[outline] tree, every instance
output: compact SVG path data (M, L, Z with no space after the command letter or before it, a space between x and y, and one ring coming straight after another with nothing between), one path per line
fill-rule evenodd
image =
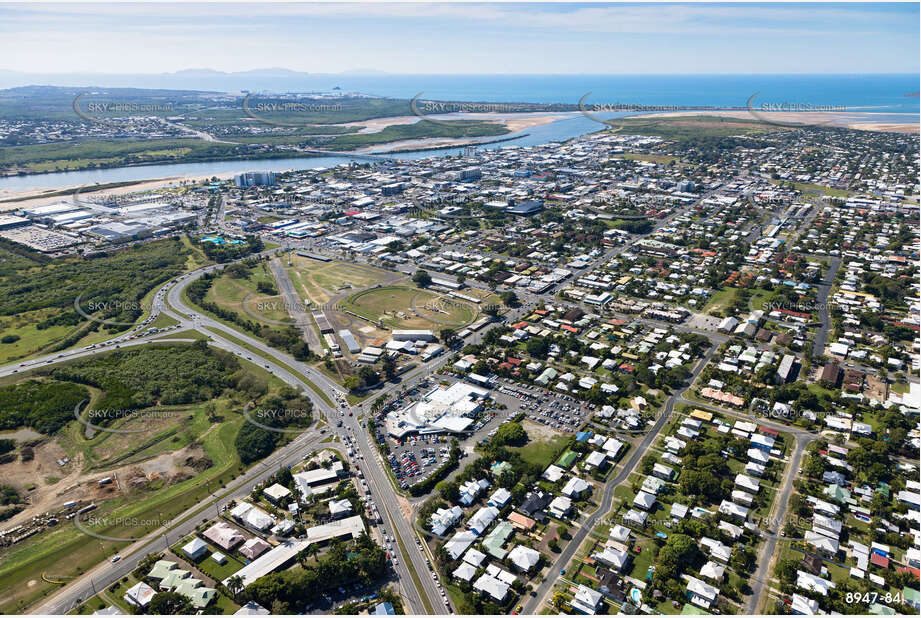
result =
M500 294L500 298L505 305L509 307L515 307L519 305L519 302L516 294L512 291L507 291Z
M361 386L361 380L357 375L352 375L345 378L343 382L344 387L350 391L355 390Z
M376 384L381 380L377 372L367 366L359 367L358 374L357 374L361 381L362 385L367 386L372 386Z
M550 345L546 338L540 337L535 337L528 340L526 344L526 347L528 354L535 358L546 359L550 349Z
M245 587L244 582L241 576L237 575L234 575L228 578L226 587L233 597L235 601L238 599L238 595L242 592Z
M275 482L283 486L287 487L293 484L293 476L289 467L282 467L276 472L275 477Z
M170 591L158 592L152 596L148 609L148 613L156 615L188 615L192 614L196 611L188 598L178 593Z
M450 347L454 345L457 341L456 331L451 328L445 328L441 329L439 335L444 344Z
M390 380L394 378L396 374L397 365L395 359L388 355L383 358L381 368L384 375L385 379Z
M291 614L289 605L285 602L278 599L275 599L272 604L271 609L271 615L282 615Z
M662 570L657 572L657 576L669 578L677 575L679 570L697 562L698 558L702 555L696 541L688 535L678 533L670 536L663 547L659 550L657 566Z
M516 422L508 422L500 425L491 441L492 445L497 446L503 446L507 445L522 446L527 440L527 434L520 423Z
M566 603L566 598L562 592L555 592L552 598L552 603L558 610L562 610Z
M247 464L263 458L272 452L276 447L279 437L278 433L265 429L252 423L243 423L235 439L235 447L243 463Z
M427 271L420 269L415 272L412 278L412 281L422 288L425 288L431 285L432 280L430 275Z

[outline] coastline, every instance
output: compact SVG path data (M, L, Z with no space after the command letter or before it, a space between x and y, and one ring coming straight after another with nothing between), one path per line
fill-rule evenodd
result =
M713 116L765 122L775 122L784 126L794 126L800 124L804 126L816 125L859 130L907 133L919 133L919 125L915 123L906 123L886 122L875 117L881 116L890 117L902 115L907 116L916 116L912 113L876 112L850 112L846 111L836 112L827 111L803 112L762 111L755 109L751 113L747 110L726 110L700 111L696 110L639 114L632 118L671 118L693 116Z
M414 151L438 150L448 147L461 147L470 145L494 143L496 135L483 137L457 138L435 137L396 141L382 144L376 144L342 152L332 151L325 153L318 149L309 152L289 151L262 154L257 158L267 160L285 158L315 158L327 156L341 156L369 154L384 154ZM465 120L476 119L488 121L498 121L508 129L509 133L519 133L528 129L569 117L579 112L529 112L520 114L511 113L505 114L486 113L482 114L438 114L438 120ZM425 119L419 116L406 116L382 118L369 121L346 123L332 126L371 126L372 130L358 133L377 133L390 126L412 124ZM110 167L103 165L93 168L99 170L175 164L257 160L247 157L211 157L193 160L163 161L114 165ZM29 176L39 176L58 172L26 172L6 174L0 177ZM6 194L0 189L0 201L19 196ZM60 170L65 173L69 171L78 172L92 169L87 167ZM410 144L418 144L410 149ZM517 134L515 138L524 136Z

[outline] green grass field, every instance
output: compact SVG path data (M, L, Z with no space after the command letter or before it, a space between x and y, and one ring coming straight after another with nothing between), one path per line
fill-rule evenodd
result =
M553 462L569 442L570 437L564 434L560 434L541 440L528 441L529 443L521 447L511 447L511 450L517 450L524 461L545 468Z
M326 303L334 296L350 289L361 289L395 277L391 272L369 266L336 261L328 262L321 262L293 254L289 256L293 265L287 269L290 279L301 297L319 305Z
M233 442L243 421L242 415L225 413L223 423L206 424L196 420L196 427L205 429L195 438L212 465L199 474L172 484L164 480L149 483L146 488L131 491L100 503L93 516L98 520L119 518L123 520L133 518L140 523L135 526L114 525L88 528L99 533L115 537L143 537L164 522L180 523L172 519L185 510L199 505L205 496L232 481L242 470ZM121 550L126 543L88 537L68 522L0 552L0 611L7 613L20 613L27 607L58 587L41 579L43 572L50 577L65 578L79 575ZM281 388L282 382L250 362L239 360L248 371L264 378L272 389ZM72 440L80 436L68 428L67 436ZM61 556L67 556L67 562L61 562Z
M809 183L793 182L795 189L803 193L818 193L835 197L847 197L851 195L851 191L829 187L824 185ZM771 180L770 182L774 184L787 184L780 181Z
M654 116L645 116L617 119L618 126L623 126L622 133L632 135L650 135L673 139L688 139L707 136L726 137L747 134L755 134L768 131L789 130L785 128L763 123L755 119L736 118L721 116L690 115L661 118Z
M257 285L264 282L276 288L274 278L268 270L257 267L250 276L244 279L236 279L225 274L216 279L208 293L206 299L228 309L242 313L257 321L262 321L268 324L291 321L291 319L281 295L268 295L257 291Z
M615 158L621 158L626 160L651 162L659 164L666 165L678 161L677 157L670 155L644 154L634 153L624 153L626 154L616 155Z
M342 304L343 308L375 322L379 320L382 324L391 328L429 329L438 330L445 327L460 327L473 321L477 315L477 310L470 304L453 301L447 297L431 291L401 286L390 286L360 292L346 299Z

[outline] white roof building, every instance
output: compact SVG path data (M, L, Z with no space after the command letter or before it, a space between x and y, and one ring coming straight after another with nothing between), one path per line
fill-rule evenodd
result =
M343 517L352 512L352 505L348 499L342 499L340 500L331 500L328 504L331 516L335 518Z
M682 578L686 579L687 583L687 591L689 595L691 603L705 609L709 608L717 599L720 589L710 585L697 578L687 575L682 575Z
M486 558L486 555L474 548L470 548L463 556L463 561L477 567L479 567Z
M508 553L507 557L517 569L523 572L528 572L540 562L541 554L535 550L525 546L517 545Z
M144 582L139 582L127 590L123 597L126 602L137 607L146 608L149 604L156 591Z
M234 518L248 526L257 530L263 531L268 529L275 525L275 520L271 515L247 502L242 502L232 509L230 513Z
M248 585L259 578L275 571L295 560L297 554L308 546L311 542L303 540L290 540L282 543L251 562L236 572L233 576L241 576L244 586ZM229 577L222 582L227 587Z
M386 421L388 432L398 438L414 432L422 434L446 432L458 433L466 430L473 422L472 416L481 409L483 400L487 397L489 391L465 382L457 382L446 388L439 386L430 391L419 401L388 414Z
M465 552L476 539L478 535L473 532L468 530L458 532L445 543L444 548L453 561L455 560Z
M814 600L795 593L791 594L791 610L793 614L800 615L816 615L819 611L819 606L818 602Z
M468 582L472 579L478 569L469 563L463 562L452 572L452 576L463 581Z
M735 484L748 492L755 494L759 492L760 488L760 483L758 480L743 474L737 474L735 478Z
M224 550L230 550L241 543L245 541L245 538L238 530L227 523L222 521L215 524L206 530L202 535L207 539Z
M579 498L590 487L589 483L578 477L572 477L565 485L560 492L566 496L572 498Z
M583 584L579 584L576 592L570 604L574 610L587 615L595 615L599 607L603 597L601 593L591 589Z
M622 571L628 564L631 556L626 552L607 545L603 551L592 554L593 558L609 566L618 571Z
M487 502L488 505L500 508L504 507L507 504L511 497L511 493L507 489L500 487L490 496Z
M431 517L429 521L432 532L440 536L444 534L446 530L455 524L463 515L463 511L460 507L456 505L449 509L439 508Z
M353 539L359 537L365 530L364 523L360 514L309 528L305 530L305 537L308 542L321 544L332 539L349 538Z
M502 581L496 578L484 573L473 583L473 589L481 594L487 595L496 601L501 603L507 597L509 585Z
M655 496L644 491L638 492L633 501L633 506L647 511L651 509L655 502Z
M555 483L561 479L565 474L565 470L555 465L556 464L552 464L542 473L542 478L546 479L552 483Z
M568 515L572 508L572 502L570 498L563 496L556 496L550 503L547 508L547 512L554 517L558 519L562 519Z
M713 561L709 561L700 569L700 575L714 581L718 582L722 581L725 571L725 567Z
M467 527L478 536L482 534L499 515L499 510L491 506L487 506L478 510L467 522Z
M798 570L796 586L805 590L815 592L823 596L827 596L829 590L836 587L835 583L804 571Z
M263 492L270 501L277 503L291 495L291 491L285 487L277 483L276 483L264 489Z

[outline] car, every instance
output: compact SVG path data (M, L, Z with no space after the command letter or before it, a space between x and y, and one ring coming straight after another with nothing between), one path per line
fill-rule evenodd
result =
M116 555L112 557L110 561L113 563L115 563L121 560L121 556L120 555Z

